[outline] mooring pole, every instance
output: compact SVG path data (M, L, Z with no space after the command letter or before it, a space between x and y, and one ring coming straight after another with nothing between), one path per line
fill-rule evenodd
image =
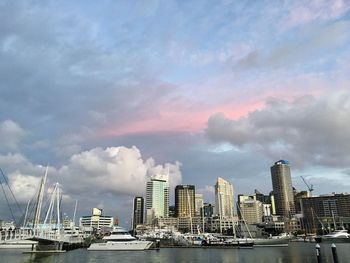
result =
M322 262L321 257L321 249L319 244L316 244L316 248L317 262L320 263Z
M333 262L336 263L340 262L338 261L338 257L336 247L337 246L333 243L331 246L332 254L333 258Z

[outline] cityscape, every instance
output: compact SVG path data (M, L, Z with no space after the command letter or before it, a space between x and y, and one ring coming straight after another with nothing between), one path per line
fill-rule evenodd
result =
M290 1L244 0L130 0L74 1L0 0L0 262L68 262L181 262L334 263L350 261L350 0L296 0Z
M167 175L158 175L151 178L146 187L146 197L138 196L134 198L133 207L132 229L134 233L157 229L175 229L184 233L213 232L229 235L233 235L237 227L241 227L239 222L244 222L247 226L251 235L255 237L265 235L277 235L283 233L288 233L301 236L305 238L309 235L327 233L334 231L341 228L349 230L350 216L350 193L328 193L318 196L313 196L313 185L302 178L305 183L306 190L299 191L292 186L291 169L289 162L285 160L278 160L271 168L272 191L266 194L259 192L256 188L251 194L246 195L235 192L232 183L218 176L215 185L215 203L206 203L202 195L195 192L195 185L176 185L175 190L175 205L169 205L169 185ZM112 227L117 218L102 215L102 209L94 208L91 216L80 217L80 226L89 228L94 227L98 229ZM240 231L247 232L243 227Z

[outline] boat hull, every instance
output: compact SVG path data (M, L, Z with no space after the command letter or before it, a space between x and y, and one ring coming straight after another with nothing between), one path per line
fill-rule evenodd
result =
M153 242L149 241L141 241L121 242L117 242L109 241L111 242L101 243L95 243L91 244L89 248L87 248L87 250L94 251L116 250L121 250L119 251L126 250L146 250L150 248L152 246Z
M1 242L0 245L0 249L35 249L35 246L36 248L38 242L34 241L26 240L21 240L19 241L15 241Z
M236 240L228 242L223 242L219 241L219 242L212 241L206 242L208 241L203 241L201 245L203 247L213 247L220 248L218 247L227 248L252 248L254 244L254 242L253 241L241 240Z
M289 242L289 239L277 238L265 238L267 239L261 238L258 238L254 239L254 246L288 246Z

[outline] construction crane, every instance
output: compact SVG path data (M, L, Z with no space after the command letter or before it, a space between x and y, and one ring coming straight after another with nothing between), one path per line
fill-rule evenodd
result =
M312 184L310 184L305 180L303 176L300 176L307 187L309 192L309 197L312 197L312 193L314 189Z

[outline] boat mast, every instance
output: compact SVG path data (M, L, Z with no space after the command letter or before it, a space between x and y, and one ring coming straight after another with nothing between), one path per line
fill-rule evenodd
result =
M187 197L189 212L190 218L190 222L191 234L193 234L193 230L192 217L192 213L190 201L189 190L189 188L185 189L187 190Z
M59 235L60 233L60 229L61 231L60 226L60 191L58 183L57 182L57 187L56 191L57 190L56 194L57 210L57 228Z
M202 220L203 234L205 233L205 222L204 207L204 202L202 205L202 209L201 207L202 211Z
M221 194L218 195L219 212L219 220L220 230L220 234L222 234L222 216L221 201Z
M334 231L338 229L337 228L334 214L333 210L331 211L334 225Z
M42 178L39 190L37 202L35 214L34 223L34 228L38 228L39 227L41 210L42 206L44 193L46 181L47 179L48 167L47 165L44 177Z
M73 226L75 226L76 213L77 209L78 200L76 200L75 203L75 207L73 217Z
M28 216L28 212L30 201L30 199L27 204L26 210L23 223L23 229L26 225L27 217Z

